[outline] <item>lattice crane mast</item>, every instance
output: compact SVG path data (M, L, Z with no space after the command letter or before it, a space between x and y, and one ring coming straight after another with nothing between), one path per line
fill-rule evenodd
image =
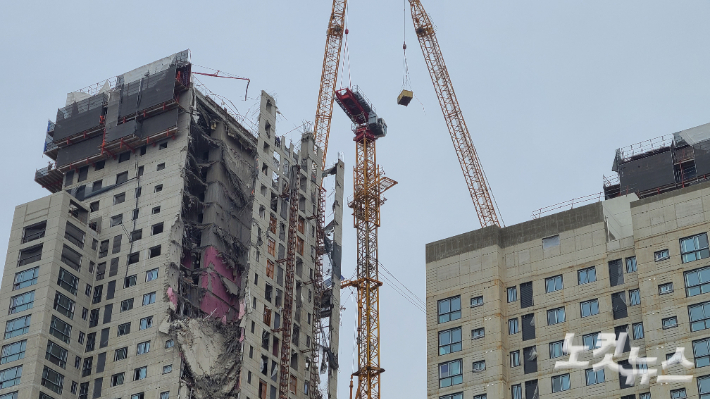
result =
M352 208L357 237L357 278L352 281L344 282L342 287L351 286L357 288L358 308L357 342L358 346L358 370L352 375L358 377L356 399L380 399L380 375L385 371L380 366L379 301L379 287L383 284L379 279L378 264L378 228L380 224L380 207L385 200L382 194L398 182L384 176L376 161L376 140L386 135L387 126L382 118L378 118L374 109L364 96L355 87L342 89L336 92L336 100L354 124L356 148L356 163L354 167L354 191L352 199L348 205Z
M492 193L476 151L462 113L435 34L434 26L419 0L409 0L414 27L450 134L471 196L475 206L481 227L495 225L500 226L499 218L495 208Z

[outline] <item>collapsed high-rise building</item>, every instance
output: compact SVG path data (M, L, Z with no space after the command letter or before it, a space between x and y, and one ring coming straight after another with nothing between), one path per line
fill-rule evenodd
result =
M235 115L193 86L187 50L130 71L90 90L71 93L48 129L44 153L56 162L36 172L35 180L53 194L16 207L0 296L0 304L9 310L0 320L5 327L0 362L0 399L55 398L65 396L143 399L202 398L277 399L281 387L291 399L311 397L317 391L336 399L341 241L344 166L342 160L324 169L321 164L322 154L310 132L304 132L295 146L276 134L277 107L274 98L262 91L257 129L247 129ZM318 212L323 208L321 190L325 178L333 188L323 244L318 243ZM322 385L312 385L321 376Z

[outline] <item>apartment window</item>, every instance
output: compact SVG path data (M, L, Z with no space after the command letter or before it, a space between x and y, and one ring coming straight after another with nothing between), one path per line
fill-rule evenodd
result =
M18 262L18 267L19 267L41 260L41 257L43 245L42 244L20 250Z
M710 375L706 376L700 377L697 378L698 392L700 396L700 399L710 399ZM649 398L647 399L650 399L650 395Z
M108 253L109 241L110 240L102 240L99 247L99 253L98 257L101 258L106 257Z
M94 163L94 170L97 171L103 169L105 166L105 161L103 160L101 161L97 161L99 162Z
M684 276L686 291L686 295L689 297L710 292L710 266L701 268L685 272Z
M11 297L10 307L9 308L9 314L19 313L19 312L33 308L34 296L34 291L28 292Z
M509 303L517 301L517 287L511 287L507 288L507 302Z
M113 227L122 224L122 220L123 220L122 214L120 214L112 217L111 216L110 223L110 227Z
M166 149L168 145L167 139L166 141L161 142L159 145L159 150Z
M639 289L633 289L635 290L631 290L628 292L629 296L629 306L635 306L640 304L640 293Z
M461 315L461 307L460 296L456 296L438 301L438 323L443 323L455 320L460 319Z
M125 183L128 179L128 171L117 174L116 179L116 185L119 185Z
M155 292L151 292L143 295L143 299L142 306L144 306L155 303L156 298L156 294Z
M94 291L92 300L92 304L96 304L100 302L102 298L102 295L103 285L99 285L94 288Z
M57 284L72 294L76 295L78 290L79 278L70 273L64 269L60 268L59 276L58 277Z
M130 151L127 151L120 154L119 155L118 159L118 163L121 163L130 160Z
M67 221L65 229L65 239L75 245L79 248L83 248L84 244L85 237L85 233L80 229Z
M557 275L559 276L555 276L548 278L546 278L545 281L546 292L549 293L557 291L562 289L563 287L563 280L562 275Z
M533 306L534 303L533 298L533 289L532 282L528 282L520 284L520 307L525 308Z
M164 169L165 169L165 163L161 163L157 165L157 169L155 170L160 171Z
M644 333L643 324L641 323L635 323L633 324L632 325L632 329L633 339L635 340L644 338Z
M548 325L552 325L564 322L565 320L565 312L564 307L562 307L553 309L547 311L547 319Z
M662 319L662 327L663 329L667 329L677 327L677 318L678 317L674 316L673 317L665 318Z
M543 250L544 249L546 249L559 246L560 244L560 240L559 235L556 235L548 237L542 239Z
M697 368L704 367L710 365L710 338L704 338L706 339L697 340L692 342L694 358L695 358L695 367Z
M124 288L129 288L127 287L135 286L137 282L137 277L136 275L132 275L124 278Z
M530 373L537 372L537 352L535 346L523 348L523 365L524 373L526 374Z
M598 299L595 299L587 301L581 302L580 306L581 310L581 316L582 318L590 316L597 315L599 311Z
M588 268L582 269L578 271L578 283L579 285L591 283L596 281L596 270L594 266Z
M162 191L163 187L163 185L161 184L159 184L154 187L154 192L157 193Z
M20 384L20 381L22 373L22 365L10 368L0 371L0 389L9 387Z
M163 366L163 374L166 374L172 372L172 364L168 365Z
M160 246L156 246L149 249L149 256L150 258L154 258L160 255L161 253L161 246L159 245Z
M471 303L470 307L475 307L482 306L483 304L483 296L479 296L477 297L472 297L470 303Z
M94 201L96 202L91 202L89 208L90 212L95 212L99 210L99 206L100 202L98 201ZM95 182L94 184L96 184ZM94 191L96 191L95 189Z
M61 395L63 388L63 382L64 376L46 366L45 365L42 375L41 385Z
M130 398L131 399L144 399L144 393L142 392L140 393L132 394Z
M627 317L626 293L622 291L622 292L615 293L611 295L611 299L613 315L614 320L615 320Z
M632 273L637 271L637 266L636 257L634 256L635 257L630 257L625 259L626 267L626 272L628 273Z
M267 244L267 251L270 255L275 256L276 256L275 251L275 240L269 238Z
M160 395L159 399L169 399L169 391L164 391L166 392L161 392ZM307 390L307 384L306 387L306 394L308 393Z
M92 371L93 357L88 357L84 359L84 360L82 368L82 377L84 377L90 375ZM87 382L87 386L88 388L88 384Z
M564 341L554 341L556 342L551 342L549 345L550 359L561 357L564 355L563 351Z
M125 373L123 372L121 373L115 374L111 376L111 387L121 385L124 383L125 377Z
M443 331L438 333L439 341L439 355L443 355L455 352L461 351L462 347L462 334L461 327Z
M138 368L134 369L133 379L134 381L139 380L145 379L147 376L147 366L145 366Z
M22 243L26 243L32 241L45 237L46 225L47 221L43 221L29 226L26 226L23 230Z
M710 257L710 250L708 247L708 240L707 233L703 233L697 235L680 239L681 258L683 263L685 263Z
M57 344L53 343L52 341L48 341L45 358L51 362L62 368L66 368L66 364L68 356L68 351L62 347ZM23 350L23 358L24 356L24 348Z
M79 271L80 269L82 255L65 244L61 254L61 261L75 270Z
M623 353L630 351L630 340L628 334L628 325L622 325L614 327L615 335L615 340L617 341L617 345L623 344Z
M519 325L518 320L519 319L515 318L513 319L509 319L508 322L509 335L517 334L519 331Z
M133 308L134 299L133 298L129 298L131 299L128 299L121 301L120 308L120 312L122 312L130 310Z
M156 224L151 227L152 235L156 235L162 233L163 231L163 222Z
M688 311L689 315L690 325L691 332L708 329L710 328L710 301L706 302L688 306Z
M117 205L122 203L125 202L125 193L126 192L114 195L113 205Z
M472 367L473 372L481 372L485 370L486 368L485 361L483 360L479 361L477 361L473 362Z
M473 329L471 332L472 339L479 339L484 337L485 335L485 329L483 328L476 328L478 329Z
M535 337L535 329L534 314L529 314L521 316L522 332L522 340L524 341L536 338Z
M516 384L511 386L511 395L512 399L523 399L522 394L522 388L520 384Z
M479 395L474 395L473 399L487 399L487 394L481 394ZM459 399L463 399L462 393L461 396Z
M153 316L150 316L140 319L140 328L138 329L143 330L152 327L153 323Z
M439 364L439 387L442 388L460 384L463 382L462 366L462 361L461 359L453 361Z
M70 343L70 341L72 326L59 318L53 315L51 320L49 332L52 335L66 343Z
M622 259L616 259L608 262L610 285L612 287L623 284L624 282L624 278L622 264Z
M150 341L146 341L138 344L137 347L136 354L139 355L147 353L150 351Z
M137 220L139 215L139 209L135 208L137 209L133 209L132 214L132 219L130 220ZM136 197L139 197L140 195L140 188L137 188L136 191Z
M139 262L140 258L140 254L139 252L135 252L128 255L127 262L128 265L135 264Z
M510 367L512 368L520 366L520 352L516 350L517 351L512 351L509 356L510 358Z
M85 289L85 295L89 297L91 296L92 288L93 288L90 284L86 284Z
M5 329L4 339L10 339L20 335L26 334L29 330L30 323L31 319L31 315L25 316L10 320L6 322L6 331Z
M131 234L130 238L130 242L134 242L142 239L142 229L137 229L139 230L134 230Z
M159 206L157 206L153 208L152 207L151 214L159 214L161 209L161 207Z
M604 369L600 369L596 371L592 369L586 369L585 374L586 386L602 383L605 381Z
M39 266L34 268L29 269L16 273L15 276L13 286L13 290L23 289L36 284L39 271Z
M671 293L674 291L673 287L673 283L671 282L672 283L667 283L659 285L658 287L659 295L663 295Z
M114 355L114 361L118 361L123 360L127 358L128 349L127 347L123 347L123 348L116 349Z
M78 337L77 342L80 344L84 344L85 340L85 333L80 331Z
M687 398L686 390L685 388L681 388L679 389L672 390L671 389L670 394L671 399L683 399Z
M669 251L668 249L658 251L654 252L654 261L656 262L666 260L670 258Z
M130 333L130 329L131 323L129 322L117 326L117 335L118 337L129 334Z
M165 349L168 349L173 347L174 345L174 341L172 339L165 341Z
M13 361L19 360L24 358L27 342L27 340L20 341L2 346L0 357L0 364L4 364Z
M551 378L552 382L552 393L560 392L565 391L570 389L570 374L562 374L564 375L554 376Z

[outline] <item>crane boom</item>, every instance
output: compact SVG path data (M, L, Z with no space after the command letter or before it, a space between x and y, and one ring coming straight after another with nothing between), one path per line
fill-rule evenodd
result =
M494 207L493 197L480 161L472 141L461 110L435 34L434 26L419 0L409 0L414 27L445 119L471 196L475 206L481 227L495 225L500 226L499 218Z
M344 23L347 0L333 0L332 10L327 32L327 37L323 62L321 81L318 98L317 108L314 125L315 144L323 150L323 168L326 164L326 158L331 121L336 88L343 35L345 32Z

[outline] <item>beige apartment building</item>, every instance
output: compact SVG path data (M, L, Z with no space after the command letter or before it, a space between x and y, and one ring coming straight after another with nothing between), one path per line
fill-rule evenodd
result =
M314 144L313 135L305 131L294 145L276 134L277 101L262 91L257 126L247 129L244 121L192 85L190 55L186 50L123 74L89 92L72 92L48 130L44 153L56 162L37 172L35 180L52 194L16 207L0 291L0 325L5 327L0 353L0 399L110 398L115 399L225 398L276 399L281 382L287 383L289 398L309 398L312 394L312 372L322 374L323 386L335 396L338 313L339 291L328 288L339 285L343 174L342 161L322 172L320 150ZM316 240L318 191L325 176L335 176L334 220L326 234L326 288L320 303L315 303L314 276L316 257L323 253ZM295 220L295 257L291 271L286 260L289 220ZM281 339L286 316L290 312L291 338L286 345ZM292 309L285 308L286 280L292 278ZM313 331L316 314L321 316L324 331ZM294 187L298 187L297 208L289 206ZM312 354L319 353L322 364L312 365Z
M605 184L606 200L502 228L492 226L431 243L426 246L427 293L427 395L429 399L471 399L596 398L641 399L710 398L710 251L707 244L710 227L710 187L704 167L709 124L677 133L668 144L635 154L617 150L614 167L619 173L619 181ZM564 347L567 334L574 334L569 347Z

